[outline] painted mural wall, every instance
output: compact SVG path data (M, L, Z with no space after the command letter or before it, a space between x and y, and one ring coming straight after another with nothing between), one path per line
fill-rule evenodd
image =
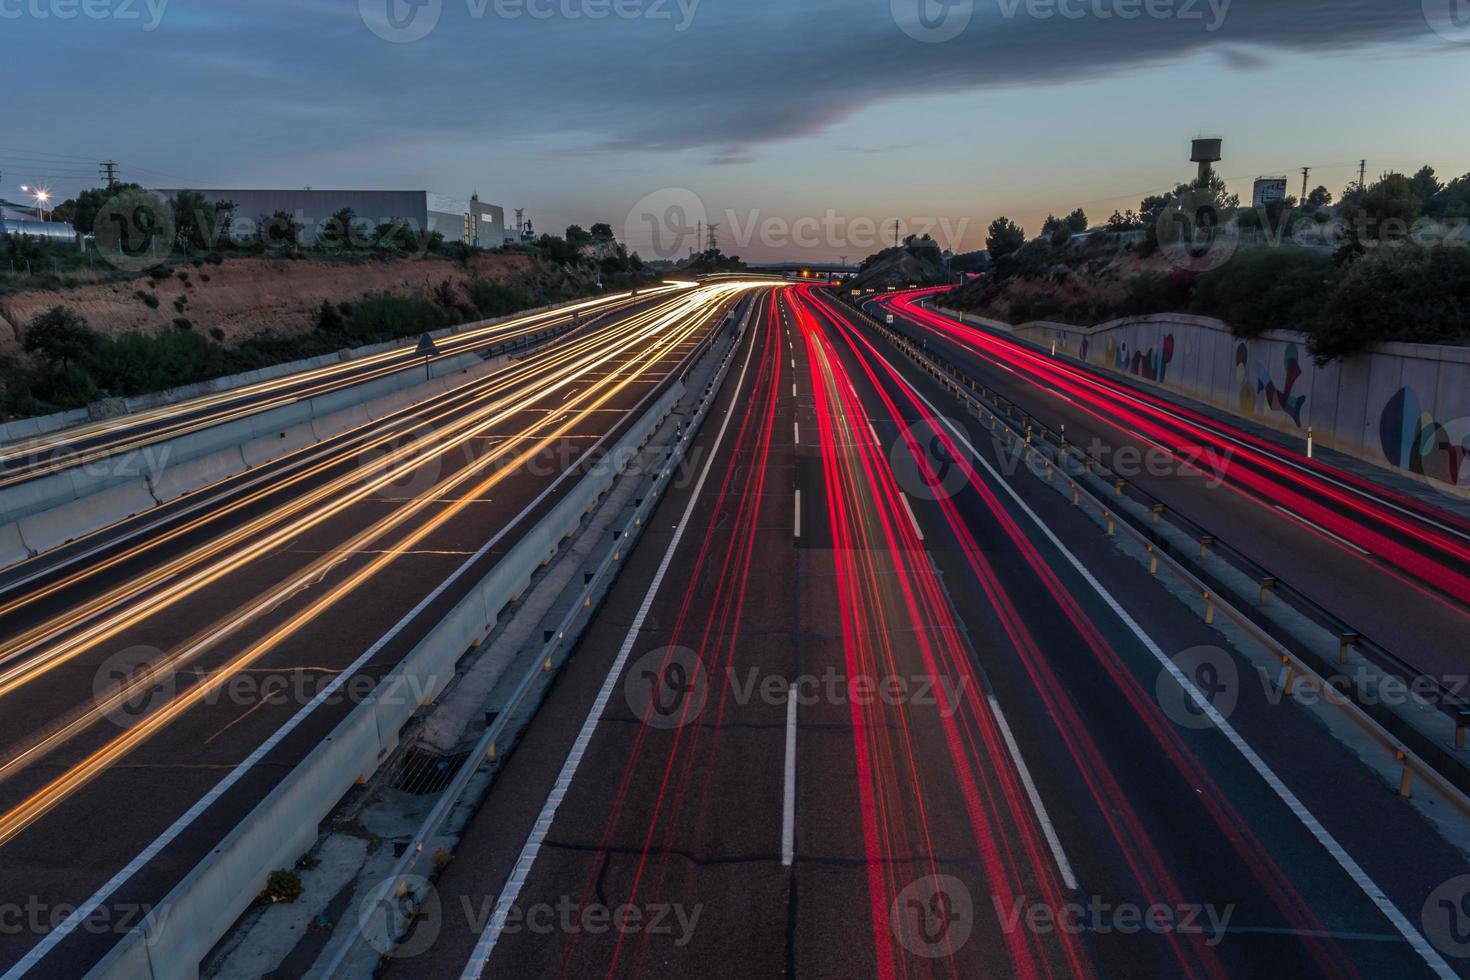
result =
M1009 329L1019 338L1081 358L1099 366L1158 384L1304 438L1309 427L1319 443L1470 491L1470 348L1386 343L1372 352L1319 368L1311 361L1302 335L1279 330L1251 340L1236 338L1222 321L1185 315L1161 315L1118 320L1087 328L1051 323L1029 323Z

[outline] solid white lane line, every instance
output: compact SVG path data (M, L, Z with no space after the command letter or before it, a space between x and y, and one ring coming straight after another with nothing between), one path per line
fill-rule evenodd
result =
M1458 976L1411 922L1356 861L1195 685L1193 681L1175 664L1101 583L976 449L962 430L951 420L944 418L928 398L903 379L903 383L945 426L951 434L990 475L994 484L1008 494L1019 509L1104 602L1191 699L1373 904L1389 921L1434 973L1445 980L1453 980Z
M525 843L517 861L497 901L495 909L461 974L461 980L479 980L485 968L553 822L558 808L568 791L618 680L626 666L629 655L680 544L735 413L732 409L726 414L688 502L640 606L555 783ZM751 342L734 390L737 397L743 388L755 346Z
M794 820L795 798L796 754L797 686L793 683L788 690L786 729L782 838L782 865L788 867L792 865L794 860Z
M1370 551L1343 537L1297 514L1281 505L1275 505L1275 509L1289 518L1365 556L1371 556Z
M920 527L915 514L910 504L906 494L900 491L899 496L907 513L919 541L924 541L924 535Z
M1078 883L1050 818L1041 800L1030 772L1020 753L1018 745L1001 709L994 696L988 696L989 703L1014 764L1021 778L1034 812L1045 836L1064 883L1069 890L1074 891L1078 888Z
M801 523L802 519L801 498L801 492L798 488L795 492L795 509L794 538L801 538Z

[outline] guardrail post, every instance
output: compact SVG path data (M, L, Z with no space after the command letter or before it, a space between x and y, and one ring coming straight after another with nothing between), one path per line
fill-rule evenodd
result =
M1260 582L1260 604L1266 606L1269 594L1275 587L1278 580L1274 577L1265 577Z
M1158 569L1158 559L1153 545L1148 545L1146 550L1149 557L1149 569L1151 575L1157 575Z
M1159 526L1164 512L1164 505L1160 504L1155 504L1152 508L1152 521L1155 526Z
M1403 763L1400 786L1398 796L1405 799L1410 798L1412 793L1413 773L1406 756L1402 750L1397 750L1394 757Z
M1340 649L1339 658L1342 665L1348 663L1348 655L1351 648L1355 647L1359 638L1359 634L1352 632L1344 632L1339 636L1340 644Z
M1111 511L1105 511L1104 514L1107 524L1107 536L1114 537L1116 532L1114 518Z
M1204 559L1209 557L1209 548L1215 544L1214 536L1206 535L1200 539L1200 558Z
M1283 689L1285 695L1290 697L1293 693L1295 680L1295 669L1288 655L1283 655L1281 659L1286 669L1286 676Z
M1215 603L1211 592L1207 590L1203 592L1203 598L1205 602L1205 620L1206 624L1213 624L1215 617Z
M1073 506L1080 506L1080 493L1075 482L1070 483L1070 488L1072 491L1072 502Z
M1124 489L1126 485L1126 480L1120 479L1115 482L1115 496L1119 498L1123 496Z
M497 758L497 753L495 743L491 742L486 751L486 761L493 764Z
M1470 709L1461 708L1457 714L1455 738L1455 749L1462 751L1466 749L1467 730L1470 726Z

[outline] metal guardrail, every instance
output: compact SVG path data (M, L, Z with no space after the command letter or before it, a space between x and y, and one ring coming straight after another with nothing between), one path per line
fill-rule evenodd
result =
M584 573L584 586L492 722L478 740L466 760L407 844L391 872L374 892L367 911L353 919L350 933L334 946L333 954L318 973L325 980L346 976L342 971L352 953L366 941L365 926L381 910L386 913L389 941L398 941L416 913L420 896L411 893L411 869L424 859L427 842L438 836L450 814L482 766L496 763L499 747L510 733L515 714L558 666L558 656L580 636L574 628L578 618L591 617L597 595L610 582L631 544L638 538L711 407L725 377L736 345L732 345L700 396L688 428L681 429L645 493L636 499L634 512L622 528L613 532L613 544L595 570ZM687 366L678 379L684 382L725 331L723 322L708 332L686 357ZM749 305L735 336L737 344L750 320Z
M909 358L961 399L978 417L989 416L991 432L1003 426L1008 449L1014 436L1022 456L1034 451L1045 461L1044 478L1050 481L1054 468L1069 477L1074 506L1086 500L1097 508L1112 537L1120 524L1147 550L1151 572L1157 573L1161 561L1202 596L1207 622L1212 622L1217 611L1223 611L1281 659L1287 671L1286 693L1290 695L1296 676L1311 676L1327 690L1323 675L1333 668L1303 642L1280 634L1276 626L1254 610L1267 605L1272 595L1339 639L1338 665L1346 664L1354 648L1367 660L1416 691L1432 692L1424 701L1455 723L1453 745L1439 743L1383 703L1365 704L1355 684L1331 701L1342 705L1404 764L1399 792L1407 797L1414 773L1439 787L1448 797L1470 810L1470 758L1464 756L1470 724L1470 702L1265 569L1193 520L1178 513L1141 486L1118 475L1088 453L1068 443L1062 429L1055 429L969 375L961 366L900 330L879 321L845 296L846 304ZM1201 563L1217 554L1255 581L1259 589L1255 602L1240 595ZM1146 523L1127 511L1106 505L1077 482L1089 476L1110 487L1114 497L1134 499L1151 517ZM1182 553L1157 529L1165 518L1198 545L1198 559Z

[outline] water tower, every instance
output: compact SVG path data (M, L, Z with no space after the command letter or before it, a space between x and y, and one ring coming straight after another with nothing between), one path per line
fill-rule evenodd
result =
M1193 140L1191 161L1198 164L1198 185L1202 187L1207 186L1212 176L1213 170L1212 165L1222 160L1222 138L1198 138Z

